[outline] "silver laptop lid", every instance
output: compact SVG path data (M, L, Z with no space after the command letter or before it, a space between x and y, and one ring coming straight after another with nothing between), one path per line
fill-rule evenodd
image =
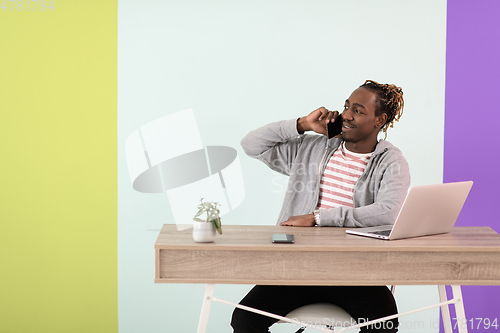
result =
M348 229L347 233L361 236L365 236L389 240L422 236L444 233L449 232L453 227L458 217L468 195L473 183L471 180L466 182L462 182L420 186L410 188L400 211L393 226L388 225L375 227ZM384 229L390 229L390 234L386 236L379 235L379 231Z
M389 237L391 239L396 239L444 233L451 231L457 219L469 193L473 183L471 180L464 182L460 182L419 186L412 187L409 191Z

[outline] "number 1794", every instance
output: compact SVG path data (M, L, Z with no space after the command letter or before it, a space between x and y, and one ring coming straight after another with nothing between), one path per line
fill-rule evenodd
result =
M43 0L25 0L27 1L19 0L4 0L0 8L7 12L8 7L11 12L14 8L18 11L22 11L26 9L28 11L34 11L38 8L40 11L44 11L47 9L53 10L54 8L53 4L53 0L51 0L47 5L47 1ZM7 6L10 2L10 7Z

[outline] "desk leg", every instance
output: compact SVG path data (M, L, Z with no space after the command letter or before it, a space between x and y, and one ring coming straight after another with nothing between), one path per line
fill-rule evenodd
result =
M453 298L458 300L456 304L455 302L455 307L457 324L459 333L466 333L468 332L467 325L467 320L465 315L464 304L463 298L460 285L452 285Z
M453 331L452 327L457 327L459 333L468 333L467 324L467 320L465 314L463 298L460 285L452 285L452 296L455 303L456 320L453 323L451 320L449 309L447 304L441 306L441 314L445 333L452 333ZM444 285L439 285L438 287L441 302L445 302L448 300L446 290Z
M197 333L205 333L207 327L210 310L211 305L213 298L215 284L207 284L206 287L203 301L202 306L201 314L200 315Z
M441 315L444 329L445 333L452 333L452 326L448 303L446 304L441 306ZM439 285L438 287L440 299L440 302L444 302L448 301L445 285Z

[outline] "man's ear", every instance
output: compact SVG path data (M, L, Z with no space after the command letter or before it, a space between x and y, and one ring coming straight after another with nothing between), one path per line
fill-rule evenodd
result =
M379 128L383 126L384 126L385 122L386 124L387 118L387 114L385 113L380 114L382 115L376 116L376 119L375 126Z

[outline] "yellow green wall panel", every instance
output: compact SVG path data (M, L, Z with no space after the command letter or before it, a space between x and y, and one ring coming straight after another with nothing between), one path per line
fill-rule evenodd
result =
M44 2L31 1L29 10L26 1L0 1L4 8L0 8L0 199L1 247L0 278L0 332L117 332L117 212L116 170L117 16L117 1L54 1L42 11Z

